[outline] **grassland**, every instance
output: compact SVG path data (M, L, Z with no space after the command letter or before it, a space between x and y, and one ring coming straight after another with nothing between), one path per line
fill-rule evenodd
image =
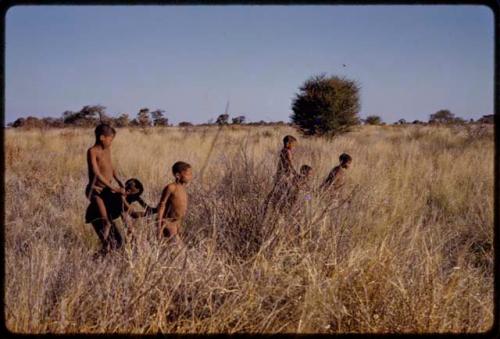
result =
M114 164L122 178L138 177L145 185L145 201L156 204L163 186L172 179L170 168L177 159L192 163L195 177L189 187L190 205L183 231L187 246L181 249L159 245L153 239L153 220L142 219L135 222L136 238L122 250L99 261L91 258L99 246L97 236L83 218L87 202L83 192L87 181L85 151L93 142L93 130L5 131L5 314L7 328L18 333L122 333L291 332L296 333L483 332L493 325L493 159L494 155L493 130L487 127L368 126L334 139L300 138L294 164L310 164L314 169L314 184L316 188L344 151L354 157L344 193L350 202L334 209L331 202L314 197L297 216L275 214L271 221L263 222L259 210L271 184L283 135L297 133L289 127L227 127L221 131L208 161L207 156L218 129L214 128L167 128L144 131L119 129L112 148ZM300 225L301 236L291 236L291 228Z

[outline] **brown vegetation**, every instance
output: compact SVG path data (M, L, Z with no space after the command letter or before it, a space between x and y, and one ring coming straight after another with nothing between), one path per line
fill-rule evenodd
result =
M157 204L162 186L171 179L170 168L177 159L192 163L195 177L188 189L191 201L183 234L188 246L182 250L157 245L151 219L137 220L135 241L127 243L124 250L102 260L93 261L92 255L99 247L97 236L83 218L87 202L83 192L86 182L85 150L94 142L92 129L30 130L7 130L5 141L5 323L11 331L25 333L61 333L254 332L344 333L349 332L486 332L493 323L493 134L491 126L479 132L459 126L365 126L329 141L315 137L300 138L294 163L312 165L315 188L345 151L353 157L353 166L347 177L345 205L314 198L297 213L274 217L266 224L260 218L260 205L270 188L283 135L296 133L289 127L255 127L223 126L202 180L198 177L218 127L119 129L113 147L113 161L122 179L138 177L145 186L144 200Z

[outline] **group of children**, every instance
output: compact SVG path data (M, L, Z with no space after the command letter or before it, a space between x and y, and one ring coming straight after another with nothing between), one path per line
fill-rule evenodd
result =
M191 165L185 162L179 161L172 166L172 170L175 180L164 187L159 202L156 207L151 207L140 198L144 190L142 183L137 179L129 179L123 184L116 174L111 161L111 145L116 133L115 129L107 124L101 124L95 128L95 144L87 150L87 159L89 178L89 183L84 191L90 203L87 209L85 219L87 223L91 223L101 242L102 246L100 253L104 255L111 250L120 248L123 243L123 239L114 222L120 216L126 225L129 217L135 218L156 215L156 234L159 240L165 239L172 240L178 244L182 243L178 235L182 220L186 214L188 203L186 186L193 178ZM274 185L264 204L266 214L271 209L284 213L296 204L300 193L310 191L309 180L312 174L312 168L308 165L302 165L298 173L292 163L293 151L297 144L297 139L292 136L288 135L283 139L284 146L280 153L277 171L274 181ZM345 172L353 161L348 154L342 153L339 158L340 164L333 168L320 187L321 192L336 191L344 184ZM136 212L130 205L134 202L138 202L145 210ZM131 232L131 228L127 227L127 231Z
M311 188L309 182L313 171L312 167L306 164L301 166L299 172L295 170L292 160L294 148L297 146L297 139L290 135L286 135L283 140L283 147L280 153L276 175L275 175L273 188L269 194L264 205L264 215L267 215L270 209L276 210L281 213L288 213L293 212L294 208L298 201L301 192L306 200L310 199L310 194ZM345 182L345 172L350 166L352 162L351 156L343 152L339 158L339 165L335 166L321 184L319 188L321 193L329 193L338 192Z
M181 221L187 211L187 193L185 187L192 179L191 165L181 161L175 163L172 168L175 181L165 186L157 207L151 207L144 202L140 196L144 188L138 179L129 179L124 185L117 176L111 161L111 145L116 133L115 129L107 124L101 124L95 128L96 143L87 152L87 158L89 181L85 191L87 197L90 201L86 214L86 222L92 224L102 244L101 254L105 254L114 249L121 247L123 240L113 220L120 216L126 225L129 217L136 218L157 214L157 235L159 239L167 238L179 243L178 232ZM134 211L131 207L132 202L138 202L145 210L140 212ZM118 185L113 185L113 179ZM131 228L127 227L130 233Z

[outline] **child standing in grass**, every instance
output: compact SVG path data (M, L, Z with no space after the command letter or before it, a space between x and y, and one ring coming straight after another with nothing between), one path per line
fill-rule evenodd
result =
M160 201L157 208L158 212L157 227L157 235L160 240L165 237L169 240L172 239L178 245L182 244L182 242L178 235L181 223L186 213L188 204L188 197L185 187L192 179L192 169L190 164L180 161L172 165L172 171L175 178L175 181L167 185L163 190Z
M274 180L274 184L272 190L268 195L264 204L264 214L265 216L270 208L275 208L287 201L287 195L292 183L293 178L298 174L292 164L293 150L297 144L297 139L290 135L286 135L283 140L283 147L279 155L277 171Z
M283 147L280 153L279 158L277 172L275 178L275 183L282 181L289 181L293 176L298 174L294 167L292 162L293 150L297 145L297 139L290 135L286 135L283 140Z
M343 152L339 157L339 164L333 168L320 186L320 190L324 192L338 191L345 183L345 176L346 170L352 165L352 160L351 156Z
M111 145L116 133L115 129L107 124L99 124L95 130L95 144L87 150L87 160L89 179L89 183L86 188L85 192L92 206L93 204L97 211L98 218L92 222L92 224L102 243L102 254L106 254L111 249L115 249L120 247L122 243L122 239L116 227L109 217L108 210L113 202L116 198L115 194L124 195L125 191L122 183L118 178L111 162ZM113 178L118 183L118 187L112 185Z

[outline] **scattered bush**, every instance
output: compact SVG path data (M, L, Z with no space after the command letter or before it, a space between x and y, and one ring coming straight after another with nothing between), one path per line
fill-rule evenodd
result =
M358 112L360 108L359 97L359 87L354 81L334 76L327 77L324 73L310 78L300 87L300 91L296 96L292 103L292 107L293 113L291 117L291 121L300 127L301 131L306 135L329 135L331 136L349 131L352 126L359 124Z

